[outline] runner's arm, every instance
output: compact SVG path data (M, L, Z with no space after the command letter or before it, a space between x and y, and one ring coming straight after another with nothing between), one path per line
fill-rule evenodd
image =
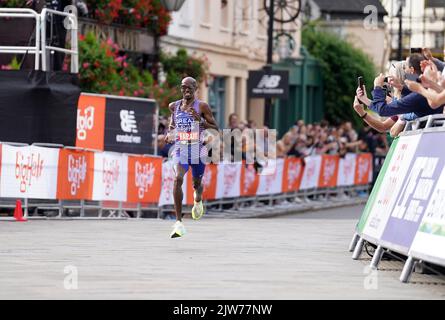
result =
M204 124L204 128L207 129L211 129L218 130L218 126L211 110L208 104L206 103L201 103L200 106L201 114L205 120Z
M172 133L175 128L174 116L174 111L175 103L170 103L169 106L170 114L169 125L167 131L167 133L165 137L165 141L168 143L173 142L172 135Z

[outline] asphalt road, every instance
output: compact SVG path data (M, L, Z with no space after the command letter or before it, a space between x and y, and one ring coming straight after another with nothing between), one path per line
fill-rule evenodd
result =
M425 275L415 275L411 284L401 284L398 279L403 265L398 262L383 262L378 272L372 274L367 267L371 259L364 255L362 260L353 261L347 249L356 223L363 207L357 206L316 212L309 212L269 219L203 219L197 222L189 220L185 221L188 233L184 238L169 239L172 221L151 219L114 221L64 221L42 220L19 223L0 221L0 299L234 299L445 299L445 284L436 277Z

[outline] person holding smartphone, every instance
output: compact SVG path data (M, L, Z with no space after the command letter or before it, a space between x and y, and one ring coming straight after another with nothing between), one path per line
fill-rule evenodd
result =
M436 109L431 108L426 98L416 92L412 92L401 98L388 103L386 99L386 94L383 88L385 75L381 74L374 79L374 89L372 93L373 98L369 108L377 113L381 116L391 116L401 114L409 113L413 112L417 117L421 117L433 114L443 113L443 106ZM422 54L411 54L408 60L406 71L406 73L420 75L422 74L421 66L421 62L425 60Z

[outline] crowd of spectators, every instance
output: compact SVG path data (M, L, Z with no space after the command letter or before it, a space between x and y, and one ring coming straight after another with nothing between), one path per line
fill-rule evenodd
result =
M385 155L388 150L388 144L386 134L378 132L370 127L366 126L358 132L353 127L350 121L345 122L337 126L330 125L326 120L310 124L305 124L304 120L299 120L281 137L277 137L276 148L276 157L294 156L303 157L314 155L329 154L338 154L342 156L349 152L370 152L376 155ZM158 138L158 154L164 157L168 157L168 152L172 145L165 143L164 138L167 132L168 124L168 119L162 116L159 123ZM258 129L260 128L255 121L251 120L247 121L240 121L237 114L232 114L229 116L227 129L234 130L239 129L241 133L249 129ZM254 143L249 145L243 135L242 143L238 146L241 150L243 160L248 148L256 148L261 147L263 152L267 153L267 142L259 146ZM267 140L269 128L262 126L265 138ZM231 154L233 154L236 146L233 139L231 146Z
M325 120L315 123L306 123L302 120L298 120L282 137L277 137L276 150L276 157L294 156L301 157L324 154L338 154L342 156L349 152L368 152L378 156L385 156L389 147L386 131L393 137L397 137L404 128L407 121L411 121L432 114L444 113L445 100L445 63L433 57L430 50L424 48L412 53L406 60L392 63L387 76L380 74L375 78L370 99L367 94L366 85L359 85L354 96L353 108L364 122L364 127L358 133L349 121L336 125L331 125ZM238 129L242 132L248 129L264 129L265 139L269 132L267 127L259 126L252 120L241 122L237 114L230 114L227 127L232 131ZM158 154L167 158L171 145L165 143L164 139L168 126L168 121L167 117L161 117L158 132ZM240 148L244 157L249 148L259 148L254 142L250 143L243 137L242 142L231 146L232 155L236 148ZM267 156L267 143L261 145Z

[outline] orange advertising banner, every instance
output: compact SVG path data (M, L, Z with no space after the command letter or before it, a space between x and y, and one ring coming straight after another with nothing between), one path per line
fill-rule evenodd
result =
M104 138L105 116L106 97L84 95L82 94L79 99L78 106L77 115L76 146L78 147L99 150L104 150Z
M363 153L361 154L357 154L356 160L355 175L354 184L357 185L363 185L367 184L372 181L372 163L373 159L372 154L368 153Z
M282 188L282 192L286 193L289 192L297 191L299 190L304 171L304 167L301 158L290 157L285 159L283 173Z
M246 165L244 160L241 168L240 191L240 195L243 196L255 196L257 192L259 184L259 176L257 173L253 164L250 164Z
M94 153L89 151L65 149L61 149L59 154L57 184L58 182L57 191L57 199L71 200L92 199L92 195L94 176Z
M322 155L322 159L318 185L319 188L336 187L337 183L337 179L339 167L339 155Z
M154 157L132 156L128 156L128 169L127 202L157 203L161 194L162 172L162 158Z

